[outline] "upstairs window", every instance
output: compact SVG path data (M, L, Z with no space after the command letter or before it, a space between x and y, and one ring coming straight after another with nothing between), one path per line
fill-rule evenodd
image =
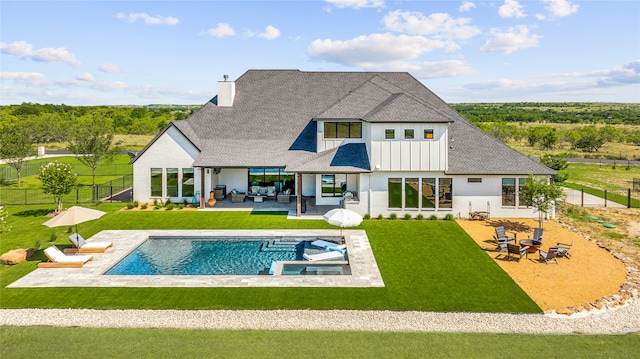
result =
M407 139L414 139L414 129L405 129L404 132L404 138Z
M362 138L362 124L359 122L324 122L324 138Z
M424 132L424 139L433 139L434 137L434 130L432 129L425 129Z
M395 130L393 129L385 129L385 139L395 139Z

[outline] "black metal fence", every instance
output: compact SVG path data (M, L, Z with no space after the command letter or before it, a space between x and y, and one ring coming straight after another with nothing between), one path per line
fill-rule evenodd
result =
M98 175L103 176L123 176L131 174L132 170L132 164L110 164L100 166ZM37 162L31 161L26 163L22 166L21 173L21 178L36 175L39 173L40 167L49 162ZM0 182L13 180L17 179L17 172L14 168L7 165L0 166ZM72 165L73 167L72 171L80 176L85 176L92 175L91 168L84 165L76 164L78 165Z
M78 186L67 195L63 196L63 203L85 204L94 203L98 201L117 202L125 202L130 201L132 197L133 175L129 174L106 183L100 184L94 187L89 185ZM0 186L0 205L25 205L48 204L54 204L54 197L49 194L44 194L41 188L10 188Z
M565 190L565 200L569 203L585 207L617 207L640 208L640 189L630 188L625 189L613 188L597 188L582 186L574 184L563 184L570 189Z

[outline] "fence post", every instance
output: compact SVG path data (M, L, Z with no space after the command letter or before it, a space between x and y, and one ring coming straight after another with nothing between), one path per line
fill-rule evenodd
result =
M110 186L110 203L113 203L113 186Z
M585 189L581 188L581 207L584 207L584 190Z
M606 209L607 205L607 191L605 188L604 193L604 206Z
M631 208L631 188L628 188L627 199L627 208Z

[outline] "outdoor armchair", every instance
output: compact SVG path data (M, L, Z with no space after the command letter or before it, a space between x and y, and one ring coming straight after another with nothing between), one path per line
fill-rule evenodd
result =
M556 247L551 247L548 252L541 249L537 250L539 251L539 261L544 261L547 265L550 261L554 261L557 265L558 264L557 260L558 252L558 248Z
M518 255L517 259L518 263L522 258L524 256L528 256L528 252L529 246L526 246L522 247L519 245L515 244L507 243L507 250L508 252L507 259L510 260L512 256Z
M539 242L541 245L543 236L544 233L542 228L535 228L533 233L527 236L528 238L535 242Z
M496 227L495 230L496 233L494 237L495 238L499 241L516 241L517 233L515 232L510 232L514 235L511 237L507 236L506 232L505 227L501 226L500 227Z
M571 258L571 253L570 255L569 251L572 247L573 243L573 240L570 244L559 242L557 242L556 246L558 249L558 254L567 258Z

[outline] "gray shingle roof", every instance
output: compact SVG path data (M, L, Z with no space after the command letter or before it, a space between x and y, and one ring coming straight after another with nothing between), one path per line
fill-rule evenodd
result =
M368 122L449 122L449 135L453 140L449 155L449 174L553 174L553 171L485 134L408 73L372 72L304 72L297 70L249 70L235 81L236 93L232 107L218 107L214 98L187 119L173 123L202 151L194 165L212 167L277 167L288 166L288 170L304 172L362 172L370 170L365 145L352 146L316 153L316 119L358 119Z

